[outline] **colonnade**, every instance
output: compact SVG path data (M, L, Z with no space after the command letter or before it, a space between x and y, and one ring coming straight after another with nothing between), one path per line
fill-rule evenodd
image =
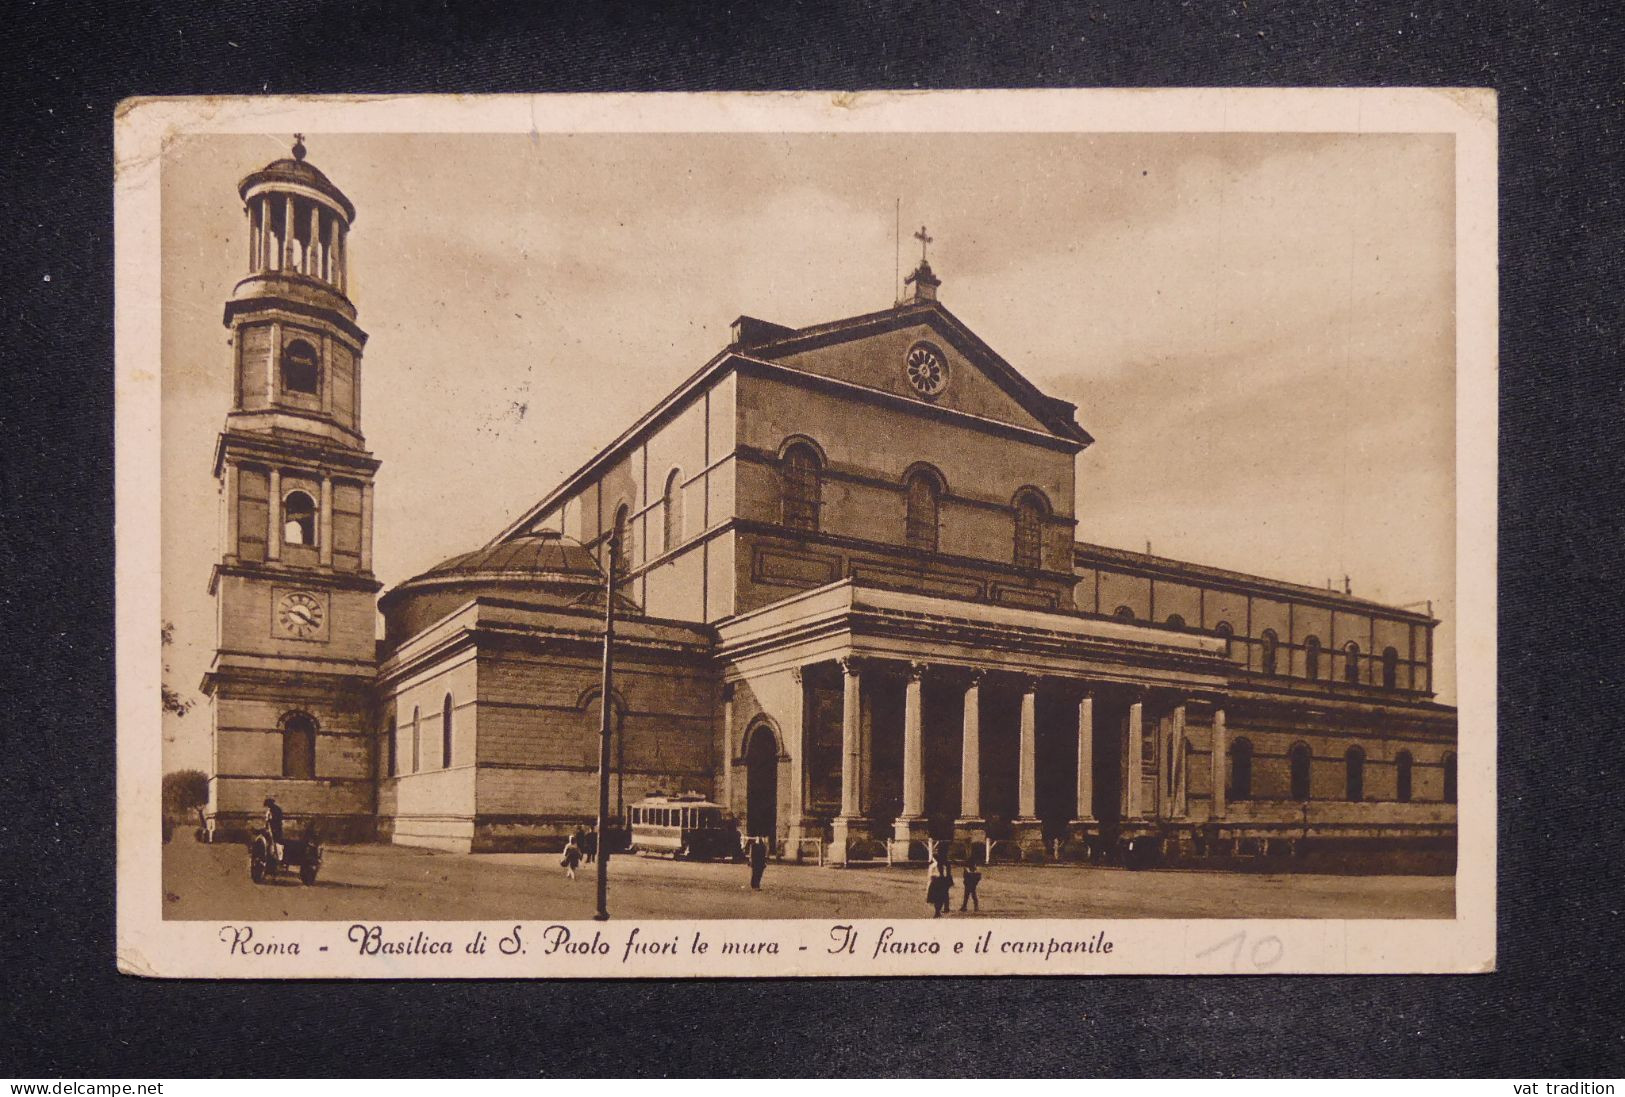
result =
M341 293L346 292L345 221L336 211L315 200L276 190L250 196L246 203L249 220L249 270L251 274L272 271L297 273L329 282ZM301 227L305 238L300 241Z
M1175 817L1186 812L1189 780L1184 753L1186 705L1182 698L1174 701L1152 727L1156 741L1147 743L1146 710L1148 691L1136 687L1050 679L1077 696L1074 829L1094 824L1097 690L1115 687L1132 691L1124 724L1111 730L1122 735L1121 817L1128 821L1155 816ZM930 836L925 810L924 678L932 668L924 662L886 663L850 657L840 660L843 687L840 808L832 824L833 846L843 851L849 838L866 836L870 820L863 814L862 792L866 765L862 699L864 676L872 671L890 674L903 670L902 783L901 809L889 836L895 840L922 840ZM981 668L941 667L963 685L960 756L960 797L955 832L973 836L986 830L982 799L982 691L987 671ZM1042 676L1020 675L1016 806L1011 835L1019 841L1041 840L1042 826L1038 811L1038 699ZM1215 814L1223 814L1224 713L1214 711L1213 785ZM1147 784L1158 802L1145 804ZM1154 768L1144 765L1148 745Z

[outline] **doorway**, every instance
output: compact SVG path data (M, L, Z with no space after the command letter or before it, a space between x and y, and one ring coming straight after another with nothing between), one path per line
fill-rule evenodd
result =
M777 838L778 778L779 760L776 739L771 729L764 724L757 726L751 734L746 754L746 835Z

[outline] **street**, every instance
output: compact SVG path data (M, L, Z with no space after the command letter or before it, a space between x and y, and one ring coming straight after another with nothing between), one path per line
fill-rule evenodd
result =
M204 920L554 920L589 919L595 911L594 865L582 865L573 881L566 878L556 854L454 854L381 844L327 847L319 881L307 888L289 873L256 886L249 879L245 846L196 844L182 831L164 850L165 918ZM1171 918L1450 918L1454 910L1454 878L1418 876L1271 875L1189 870L1137 871L1101 867L996 865L986 872L980 889L981 913L958 914L962 887L953 889L954 917ZM623 855L610 860L609 908L613 917L633 919L876 918L930 917L921 868L835 868L770 863L760 892L750 891L744 865L682 862Z

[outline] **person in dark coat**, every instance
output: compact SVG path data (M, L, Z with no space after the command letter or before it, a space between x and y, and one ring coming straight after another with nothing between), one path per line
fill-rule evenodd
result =
M593 864L598 851L598 835L596 829L586 829L581 845L586 864Z
M767 862L767 846L766 839L761 837L752 838L748 857L751 871L751 881L750 885L753 890L760 890L761 882Z
M265 815L265 825L270 835L274 854L277 860L281 860L282 856L284 816L283 810L271 796L264 799Z
M960 909L961 913L966 910L969 903L979 913L979 901L977 890L982 878L981 867L973 853L966 866L962 877L964 888Z

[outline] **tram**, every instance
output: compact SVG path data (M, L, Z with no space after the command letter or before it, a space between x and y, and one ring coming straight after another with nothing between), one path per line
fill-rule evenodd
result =
M696 793L669 795L654 793L630 806L628 812L632 851L642 854L670 856L677 859L740 859L743 855L738 820L717 804Z

